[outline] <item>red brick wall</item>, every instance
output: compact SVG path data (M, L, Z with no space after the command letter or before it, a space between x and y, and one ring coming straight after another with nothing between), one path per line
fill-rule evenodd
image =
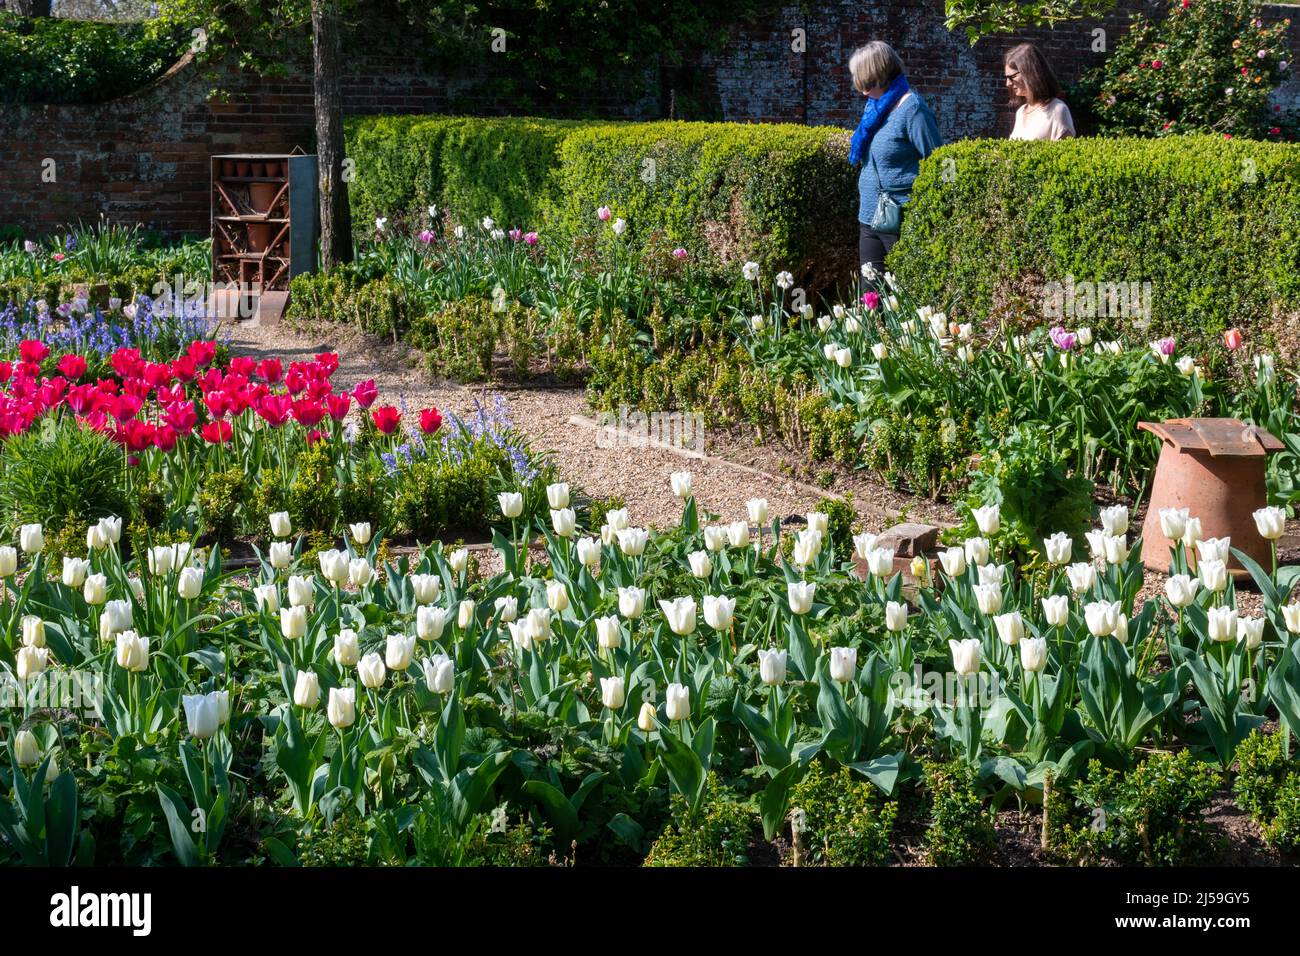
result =
M94 221L99 215L173 233L206 233L208 220L208 157L213 153L311 150L314 126L310 73L291 70L287 78L264 79L226 69L214 77L184 60L165 77L136 94L96 106L9 106L0 115L0 224L17 224L30 234L45 233L76 220ZM808 4L808 12L793 6L759 24L739 27L726 49L675 72L688 80L694 106L726 120L803 122L851 127L860 115L861 101L850 85L845 67L852 49L871 38L885 39L900 51L912 82L934 108L945 138L1008 134L1011 125L999 57L1017 38L987 40L974 47L942 26L942 0L822 0ZM425 74L409 57L379 55L351 59L344 85L345 110L351 114L386 112L453 112L497 114L510 111L510 102L492 98L485 72L439 78ZM1027 36L1044 47L1063 81L1071 81L1101 58L1090 51L1093 23L1077 23ZM669 104L688 102L669 77L658 97L621 98L612 80L584 106L595 116L657 118ZM1122 32L1123 18L1113 17L1102 23L1112 44ZM1288 104L1300 103L1300 79L1280 91ZM806 52L791 50L792 31L805 30ZM54 183L42 180L46 159L54 161ZM215 84L229 93L219 101L208 95ZM1265 9L1278 18L1289 8L1277 6ZM1300 18L1294 19L1291 31L1300 40Z

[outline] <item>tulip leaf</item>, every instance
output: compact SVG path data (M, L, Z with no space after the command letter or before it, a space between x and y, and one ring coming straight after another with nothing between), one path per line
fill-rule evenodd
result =
M496 779L510 762L511 755L510 751L498 751L487 756L476 767L460 771L452 780L450 786L453 814L458 824L464 827L479 810L480 806Z
M619 842L640 854L645 831L643 826L624 812L619 812L606 825L615 835Z
M222 676L225 672L225 657L220 649L213 647L193 650L183 656L199 663L213 676Z
M733 706L733 713L748 732L763 764L770 768L784 767L790 763L791 759L790 751L776 736L773 728L768 719L742 701L739 691Z
M579 823L577 812L559 788L540 780L529 780L523 786L523 792L538 802L555 828L555 834L560 846L567 844L578 831Z
M674 789L686 798L692 809L698 808L703 795L707 776L702 762L697 752L682 742L671 730L663 729L660 734L661 744L661 752L660 759Z
M773 775L758 798L765 839L772 840L781 832L788 811L790 790L802 776L806 766L798 762L792 762Z
M50 785L46 811L46 864L52 866L66 866L70 864L75 846L79 821L78 812L78 797L74 775L69 771L65 771ZM38 770L39 779L44 779L48 769L49 756Z
M903 764L904 754L901 752L882 756L869 760L847 764L851 769L866 776L872 783L888 796L893 794Z
M1280 597L1271 577L1261 566L1248 555L1236 548L1231 548L1231 553L1250 574L1265 601L1265 607L1270 610L1276 608L1280 602Z
M179 793L159 782L156 787L164 814L166 818L174 852L182 865L186 867L200 865L201 861L190 833L192 815Z

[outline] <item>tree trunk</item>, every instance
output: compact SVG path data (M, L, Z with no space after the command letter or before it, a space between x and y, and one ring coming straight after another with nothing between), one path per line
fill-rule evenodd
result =
M321 268L327 269L352 260L353 249L346 183L343 178L344 145L340 83L340 38L338 21L337 0L312 0L312 14L314 61L314 93L320 198Z
M31 17L49 17L51 13L52 0L8 0L8 8L20 16ZM0 10L6 5L0 4Z

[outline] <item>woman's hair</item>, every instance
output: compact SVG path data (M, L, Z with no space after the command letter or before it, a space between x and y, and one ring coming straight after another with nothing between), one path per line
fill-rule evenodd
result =
M1023 43L1008 50L1004 57L1004 66L1018 72L1020 81L1028 89L1030 103L1043 103L1062 96L1062 90L1049 64L1038 48L1029 43Z
M873 88L888 86L893 80L904 72L904 66L898 54L884 41L872 41L854 51L849 62L849 68L855 88L860 92L864 93Z

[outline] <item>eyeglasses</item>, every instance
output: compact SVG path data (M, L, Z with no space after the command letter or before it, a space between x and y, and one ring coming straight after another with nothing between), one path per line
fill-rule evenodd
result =
M1020 75L1020 71L1016 71L1016 72L1005 75L1004 79L1008 81L1017 79Z

